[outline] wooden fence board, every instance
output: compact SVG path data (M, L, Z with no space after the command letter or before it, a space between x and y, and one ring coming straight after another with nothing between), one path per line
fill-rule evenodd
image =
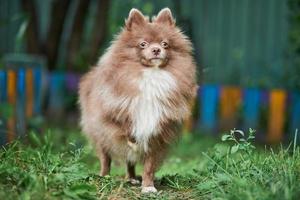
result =
M269 106L268 128L268 132L267 139L270 143L276 143L280 142L283 138L283 130L285 121L286 111L286 98L287 96L285 90L281 90L277 89L279 90L274 90L270 91Z

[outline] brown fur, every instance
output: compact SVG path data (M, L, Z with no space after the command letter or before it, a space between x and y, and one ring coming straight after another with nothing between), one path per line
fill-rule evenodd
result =
M148 143L149 149L142 151L139 160L143 162L144 166L143 181L143 187L153 186L154 173L164 159L168 146L172 141L178 137L178 129L181 123L189 114L189 102L196 95L195 65L192 56L192 49L191 44L187 37L175 26L175 22L169 9L165 9L151 22L135 9L131 11L129 17L126 21L126 25L106 53L102 57L97 65L80 80L79 101L82 115L81 120L81 125L84 132L88 135L95 145L101 164L101 175L105 175L109 173L111 159L124 159L128 164L128 177L132 179L135 175L134 170L134 162L126 160L132 148L129 144L137 142L132 134L133 128L133 120L130 105L141 92L137 84L142 75L145 68L150 68L151 62L145 55L138 45L140 40L144 40L150 43L160 44L163 39L168 41L169 47L161 50L165 51L166 55L162 62L160 68L172 75L176 82L176 87L168 94L167 101L162 99L160 103L167 110L168 115L162 115L156 131L159 133L150 138Z

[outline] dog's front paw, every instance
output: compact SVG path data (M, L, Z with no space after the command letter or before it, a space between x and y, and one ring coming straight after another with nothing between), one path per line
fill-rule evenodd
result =
M147 187L142 187L142 193L156 193L157 191L157 189L153 186L149 186Z
M135 178L130 178L128 181L133 185L138 185L142 183L137 179Z

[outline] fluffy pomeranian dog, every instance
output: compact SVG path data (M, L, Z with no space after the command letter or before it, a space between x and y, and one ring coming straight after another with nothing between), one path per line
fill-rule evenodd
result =
M131 10L123 28L107 51L100 59L97 65L80 80L79 97L81 112L81 125L83 130L89 137L95 145L101 164L100 176L109 174L111 159L123 160L127 165L127 178L133 183L138 183L135 174L135 164L140 161L144 166L142 178L142 192L156 192L154 185L154 174L162 162L171 143L174 139L178 138L180 125L190 114L189 105L196 93L195 65L192 56L192 46L189 40L176 25L170 9L166 8L159 12L157 16L151 20L136 9Z

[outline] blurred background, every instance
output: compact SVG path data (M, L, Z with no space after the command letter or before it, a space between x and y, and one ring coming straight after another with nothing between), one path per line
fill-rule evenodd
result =
M183 131L187 133L211 135L215 137L220 133L234 128L246 130L250 128L257 129L257 139L264 143L276 143L288 140L293 136L296 129L300 127L300 0L130 0L0 0L0 142L4 144L18 137L24 137L29 130L40 132L50 127L69 127L78 128L77 86L81 75L90 69L109 45L114 36L119 32L131 8L137 8L147 15L156 15L161 8L168 7L172 10L178 25L191 39L194 45L194 57L197 62L198 76L200 87L192 109L193 114L184 124Z

